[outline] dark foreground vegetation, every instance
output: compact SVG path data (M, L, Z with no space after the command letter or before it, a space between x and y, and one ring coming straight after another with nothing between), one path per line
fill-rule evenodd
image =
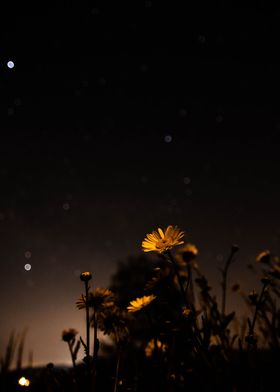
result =
M80 335L72 328L62 331L62 341L68 345L73 367L67 368L57 367L51 363L40 369L32 368L21 369L20 360L23 348L23 338L18 344L19 357L16 370L11 371L10 367L16 342L11 338L1 362L1 392L26 389L32 391L64 391L68 392L110 391L114 392L129 391L161 391L165 392L186 391L256 392L277 390L278 374L280 359L280 258L271 255L266 249L256 257L256 265L249 267L258 274L258 288L248 293L241 293L238 283L228 288L230 270L238 255L238 246L232 246L224 266L220 271L221 294L219 302L213 293L206 276L201 270L197 261L198 250L196 246L183 241L184 234L176 227L170 226L164 230L159 229L147 235L142 244L143 251L157 253L156 258L142 257L129 259L127 263L120 264L109 288L96 287L91 272L81 273L83 292L76 302L77 307L85 316L85 329ZM236 313L227 311L228 294L240 293L248 307L248 317L244 320L237 317ZM100 342L97 331L109 337L109 343ZM79 353L84 357L82 361L77 360Z

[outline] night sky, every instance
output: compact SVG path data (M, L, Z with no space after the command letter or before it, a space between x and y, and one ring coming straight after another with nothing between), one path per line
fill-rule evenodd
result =
M70 360L66 345L61 340L61 330L74 327L84 334L83 313L75 309L75 302L83 288L78 275L85 270L92 270L95 286L107 286L119 260L141 253L141 241L151 230L173 224L186 231L186 240L195 243L200 250L198 262L219 294L219 269L234 242L240 246L240 254L230 276L230 282L239 281L244 291L258 288L246 267L261 250L269 248L275 256L280 254L279 202L280 198L279 162L280 120L279 98L280 84L280 37L279 12L268 13L262 5L253 9L234 9L217 4L214 8L184 9L172 4L158 5L151 1L125 1L112 4L105 0L86 5L79 2L41 6L36 9L10 6L1 26L0 57L1 130L0 149L0 266L0 304L2 317L0 327L0 351L2 355L11 330L19 332L28 327L26 350L34 349L34 364L63 363ZM237 295L231 305L239 307ZM24 270L26 263L31 265L31 271Z

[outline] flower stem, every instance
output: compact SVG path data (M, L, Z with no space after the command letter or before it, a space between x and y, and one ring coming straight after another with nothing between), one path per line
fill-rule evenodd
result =
M191 263L188 263L187 266L188 279L187 282L186 291L188 300L192 302L194 309L195 307L195 297L193 283L192 271L192 267Z
M89 288L88 281L85 281L85 299L86 319L86 356L87 376L87 386L88 392L90 392L92 389L93 382L92 377L91 363L90 356L90 327L89 306Z
M119 374L119 370L120 364L121 354L120 350L118 350L118 354L116 366L115 377L114 388L113 392L117 392L118 384Z
M194 346L198 353L200 353L200 354L210 368L212 365L211 360L209 359L207 354L203 348L196 323L195 321L193 325L195 331L193 331L192 327L190 328L191 338ZM179 285L182 297L183 300L186 307L189 309L190 305L187 298L179 272L178 267L171 253L168 249L167 254L167 255L173 266ZM190 307L193 309L193 306Z
M95 361L97 359L98 351L98 346L97 329L97 316L96 311L94 311L93 316L93 322L94 332L94 336L93 353L93 357Z
M96 388L96 375L97 359L98 355L99 343L97 336L97 314L96 309L94 309L92 321L93 321L94 334L93 341L93 383L93 389L95 392Z
M178 281L182 297L184 302L187 308L189 306L188 301L186 297L185 291L183 285L179 272L178 267L170 251L168 249L167 253L168 257L171 262L173 266L174 271Z
M226 307L226 303L227 283L227 277L229 268L231 263L232 263L234 254L238 251L238 247L234 246L232 246L231 251L225 265L224 269L221 270L222 274L222 298L221 311L224 319Z
M88 281L85 281L85 298L86 316L86 356L89 357L90 351L90 326L89 309L89 305L88 301L89 291Z
M73 350L73 345L72 343L68 341L68 346L70 351L73 367L74 369L76 366L74 355Z
M264 284L262 288L262 289L258 302L257 302L254 315L250 330L249 329L249 334L252 335L253 335L256 321L257 319L257 315L261 305L265 291L266 285Z

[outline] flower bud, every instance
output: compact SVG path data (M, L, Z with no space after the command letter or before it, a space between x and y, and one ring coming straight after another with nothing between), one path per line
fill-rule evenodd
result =
M91 272L84 272L82 273L81 273L80 277L81 281L87 282L91 280L92 279L92 275Z

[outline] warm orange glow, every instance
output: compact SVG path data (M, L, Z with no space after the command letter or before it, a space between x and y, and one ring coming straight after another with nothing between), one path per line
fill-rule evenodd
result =
M146 357L152 357L153 353L155 349L155 342L153 338L152 340L150 340L145 348L145 353ZM167 349L167 345L163 343L159 340L157 340L157 349L161 352L165 352Z
M171 249L175 246L180 245L185 242L181 240L184 235L184 232L180 231L180 229L176 226L169 225L164 231L160 228L158 228L158 232L154 230L151 234L147 234L146 238L142 242L142 247L144 252L155 251L159 253L163 253L170 249Z
M22 377L18 380L18 383L19 385L27 387L30 386L30 380L26 379L28 378Z

